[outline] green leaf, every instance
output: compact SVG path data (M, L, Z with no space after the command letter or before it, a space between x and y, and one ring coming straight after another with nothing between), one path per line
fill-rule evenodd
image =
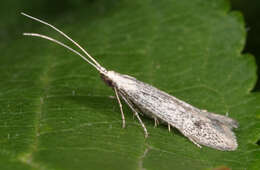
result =
M57 2L50 3L49 1L20 3L13 1L5 2L0 8L3 13L0 26L1 43L0 72L0 170L14 169L25 170L31 169L50 170L98 169L145 169L149 170L180 169L260 169L260 148L257 143L260 138L260 94L250 92L256 83L256 66L253 56L240 54L245 44L246 33L243 19L239 12L230 12L229 5L226 0L169 0L157 1L153 0L109 1L102 0L82 1L66 1L61 4ZM99 74L79 57L56 45L43 40L21 36L21 32L39 32L66 41L49 28L19 15L20 10L48 21L67 33L89 51L105 68L133 76L140 80L151 84L199 108L222 114L227 114L240 122L240 128L235 131L238 138L239 148L233 152L225 152L205 147L201 149L196 146L175 129L170 134L165 126L153 127L153 120L142 117L150 134L149 139L144 139L143 131L138 122L133 116L127 105L123 105L128 126L122 130L120 112L112 90L101 81Z

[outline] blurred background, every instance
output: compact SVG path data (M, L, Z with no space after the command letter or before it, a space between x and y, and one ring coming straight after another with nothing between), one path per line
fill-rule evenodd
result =
M248 32L246 45L244 49L244 53L250 53L255 56L258 67L258 79L257 84L254 90L255 91L259 91L260 89L260 80L259 82L260 70L259 68L260 64L260 37L259 39L260 31L260 1L258 0L249 0L251 1L245 0L231 0L232 9L240 11L243 15L246 23L246 27Z

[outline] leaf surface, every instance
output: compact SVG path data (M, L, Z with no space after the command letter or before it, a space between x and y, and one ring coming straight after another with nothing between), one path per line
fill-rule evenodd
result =
M0 118L0 166L2 170L17 169L26 170L32 169L49 170L96 169L145 169L149 170L166 169L212 169L216 168L245 169L260 169L260 147L256 144L260 137L260 96L258 92L250 93L256 82L256 66L253 56L240 54L244 46L246 35L243 19L239 12L230 12L229 5L226 0L199 0L187 1L170 0L158 1L151 0L113 1L97 0L95 1L67 1L62 4L49 2L17 4L7 10L14 2L6 2L1 8L4 14L1 25L3 29L0 33L4 43L0 43L1 54L0 61ZM127 128L122 130L120 112L112 90L101 81L99 74L79 57L56 45L42 40L19 36L23 32L36 32L43 33L68 42L46 27L20 16L16 11L25 10L30 14L48 21L64 31L80 44L105 67L137 78L169 93L199 108L221 114L228 114L240 123L240 128L235 131L238 138L239 148L233 152L224 152L205 147L199 149L179 132L175 130L169 134L167 127L161 125L157 128L153 128L153 120L142 117L150 134L149 139L144 139L143 131L137 120L132 118L132 114L129 108L124 104Z

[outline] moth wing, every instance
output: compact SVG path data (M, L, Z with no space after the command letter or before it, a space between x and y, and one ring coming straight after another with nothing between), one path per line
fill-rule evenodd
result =
M202 110L201 114L204 114L205 116L213 121L218 121L226 125L227 126L229 126L231 128L238 128L239 125L238 122L233 119L223 115L216 114Z
M232 133L232 129L234 126L234 120L230 118L218 116L215 114L207 112L206 114L199 114L201 113L194 114L194 112L191 118L184 122L183 128L181 132L192 141L195 143L200 144L217 149L222 150L235 150L237 147L237 143L236 138L233 132Z
M169 124L174 127L178 129L183 135L187 137L193 142L199 146L200 144L217 149L222 150L235 150L237 147L236 137L232 131L232 127L237 127L237 123L230 118L223 116L218 115L201 110L164 92L148 84L141 82L134 78L130 76L124 75L114 72L110 72L110 79L114 82L116 86L123 95L127 98L138 108L146 115L152 118L155 118L166 124Z

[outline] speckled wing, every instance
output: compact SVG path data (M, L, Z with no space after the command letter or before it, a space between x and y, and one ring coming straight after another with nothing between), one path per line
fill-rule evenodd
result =
M133 77L127 75L123 75L118 73L122 78L115 83L120 92L146 115L152 118L157 118L157 119L178 129L184 136L188 137L191 141L199 146L199 144L221 150L234 150L237 148L237 144L236 137L232 131L232 128L238 128L238 123L234 120L226 116L219 115L205 111L206 110L201 110L174 97L148 84L142 82L138 80Z

